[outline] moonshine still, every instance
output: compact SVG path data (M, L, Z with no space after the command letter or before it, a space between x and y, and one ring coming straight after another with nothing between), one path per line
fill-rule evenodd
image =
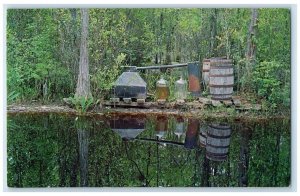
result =
M144 116L139 116L141 117L137 118L133 116L121 116L123 117L112 118L109 120L110 128L116 133L124 140L132 140L136 138L139 134L145 130L145 122L146 120Z

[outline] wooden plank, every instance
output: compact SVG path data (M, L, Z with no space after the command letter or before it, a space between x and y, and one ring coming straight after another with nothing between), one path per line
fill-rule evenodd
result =
M145 99L137 99L137 103L141 105L144 104L145 104Z
M128 104L130 104L132 102L131 98L123 98L123 101Z
M212 100L207 98L201 97L200 96L198 100L200 100L198 101L204 104L205 105L211 105L212 104Z
M175 104L178 105L184 105L185 101L180 99L181 100L176 100Z
M216 100L212 100L212 104L215 108L216 107L222 106L221 102Z
M240 107L236 108L236 110L243 111L247 111L251 110L256 111L260 111L262 108L263 107L259 104L246 104Z
M223 103L225 106L232 106L233 104L231 100L224 100Z
M119 103L120 102L120 98L110 98L110 102L115 103Z
M158 99L157 102L159 105L163 105L166 104L166 99Z
M130 104L123 102L115 103L108 101L104 103L104 105L114 107L135 107L140 108L138 107L143 108L150 108L151 104L152 103L149 103L145 102L144 104L140 104L136 102L131 102Z
M234 105L239 107L240 105L241 107L241 101L238 99L234 98L233 101L233 103Z

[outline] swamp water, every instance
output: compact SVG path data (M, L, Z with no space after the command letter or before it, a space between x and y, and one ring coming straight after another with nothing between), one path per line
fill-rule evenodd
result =
M7 182L9 187L137 187L141 186L154 187L275 187L286 187L290 185L291 171L291 153L290 120L272 120L260 122L231 122L205 121L177 116L124 116L112 115L105 117L78 117L70 115L52 114L9 114L8 118L7 139Z

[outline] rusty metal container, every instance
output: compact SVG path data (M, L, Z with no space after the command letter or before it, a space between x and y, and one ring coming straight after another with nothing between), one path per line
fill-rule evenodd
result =
M200 80L200 68L199 63L188 63L188 67L189 81L189 91L190 91L192 96L196 97L200 97L201 93Z

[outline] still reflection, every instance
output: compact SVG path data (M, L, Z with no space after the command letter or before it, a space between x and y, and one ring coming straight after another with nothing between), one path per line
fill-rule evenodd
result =
M137 118L132 116L115 116L109 120L110 126L111 129L119 135L124 140L131 140L135 138L142 132L145 130L145 117L141 117Z
M8 187L26 187L87 186L91 187L166 186L180 187L187 186L217 187L256 186L288 186L290 181L290 135L285 122L250 123L227 123L223 121L202 121L196 118L185 118L181 116L144 116L116 115L99 118L81 118L69 116L52 115L36 116L9 116L8 137Z

